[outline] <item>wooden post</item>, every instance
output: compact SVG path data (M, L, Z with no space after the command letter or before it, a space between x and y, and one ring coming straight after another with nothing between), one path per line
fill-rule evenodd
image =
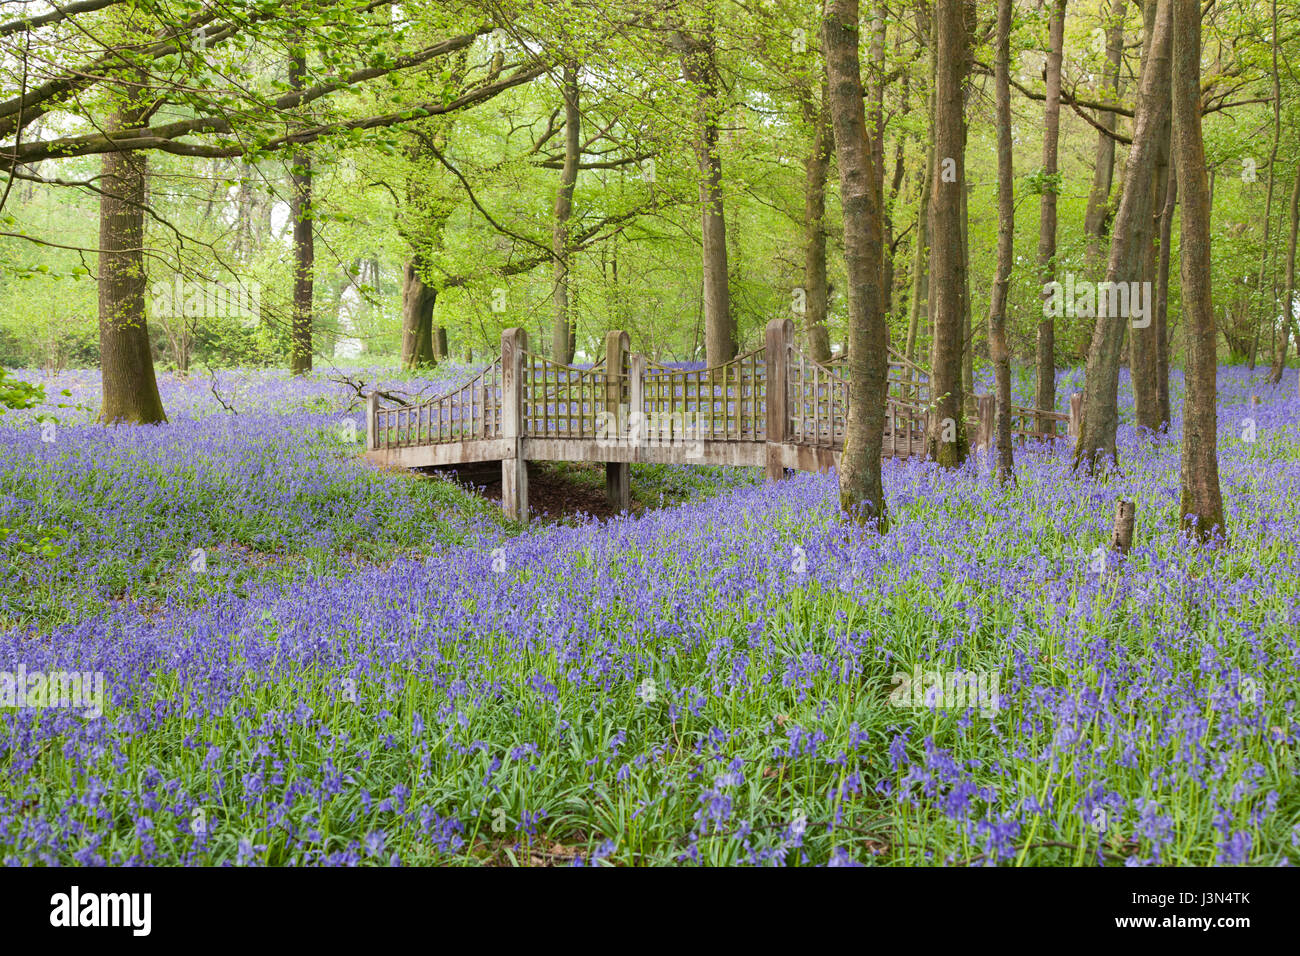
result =
M523 365L528 339L525 329L515 327L504 330L502 334L502 356L501 417L502 437L508 440L510 448L502 462L502 506L506 516L524 523L528 522L528 476L527 463L523 454L523 439L525 434Z
M645 408L645 381L647 368L645 355L634 353L629 356L629 413L627 427L627 437L629 445L640 445L646 442L648 435Z
M614 435L607 435L607 440L625 443L627 435L628 410L623 401L623 389L626 382L623 370L623 363L630 346L630 338L627 332L614 330L606 334L605 390L605 406L607 426L613 425ZM619 512L631 511L630 480L630 463L606 461L605 465L607 501L612 508ZM614 415L612 422L608 415Z
M1070 399L1070 405L1068 429L1068 436L1072 439L1077 440L1081 432L1081 428L1083 393L1076 392L1071 394Z
M992 448L995 424L996 397L992 394L982 394L976 396L978 420L977 449L979 453L986 454Z
M379 400L377 393L372 392L367 395L366 404L367 450L372 451L377 450L379 446L378 422Z
M1127 555L1131 548L1135 525L1135 502L1121 500L1116 502L1114 524L1110 544L1110 549L1122 555Z
M766 396L766 477L771 480L782 480L785 476L781 446L788 440L790 427L789 406L789 370L793 323L788 319L773 319L767 324L765 336Z

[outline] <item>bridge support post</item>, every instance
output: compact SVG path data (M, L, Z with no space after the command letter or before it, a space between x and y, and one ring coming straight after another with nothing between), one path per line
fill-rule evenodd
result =
M790 319L773 319L767 324L765 337L766 405L766 477L770 480L780 480L785 478L783 447L789 437L790 424L789 405L789 368L794 325Z
M379 399L377 393L373 391L366 397L366 420L367 436L366 447L368 451L375 451L378 447L378 419Z
M624 400L629 381L624 372L624 362L628 355L630 344L628 332L615 330L607 333L605 372L606 385L605 404L607 420L616 430L613 436L606 435L606 440L624 444L628 442L629 411L628 404ZM630 463L606 461L605 465L607 502L614 510L621 513L631 511L630 478Z
M978 427L976 449L979 454L986 454L992 448L995 428L996 396L992 394L981 394L976 396L976 400L978 419Z
M523 362L528 340L526 331L521 328L510 328L503 331L501 345L502 362L501 409L501 435L509 444L507 455L502 461L502 506L506 517L526 523L528 519L528 468L523 452L523 439L525 434Z

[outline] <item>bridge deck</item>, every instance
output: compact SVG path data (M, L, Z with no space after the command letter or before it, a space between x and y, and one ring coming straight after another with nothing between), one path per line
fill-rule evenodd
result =
M714 368L687 370L658 365L630 351L627 332L609 332L604 360L588 370L561 364L528 351L526 333L520 328L503 332L501 357L467 384L420 404L381 408L374 393L367 398L367 458L377 464L410 468L502 461L502 502L508 516L527 519L527 460L606 462L607 490L614 507L630 507L629 465L634 462L764 467L771 478L782 478L787 470L824 471L836 466L843 443L848 407L848 370L808 360L794 348L792 323L775 319L767 328L764 346ZM883 457L925 457L929 391L924 371L891 352L882 449ZM1017 408L1022 420L1018 434L1054 439L1070 415ZM966 423L986 448L992 435L990 396L979 397L980 418ZM1036 431L1045 421L1051 433Z

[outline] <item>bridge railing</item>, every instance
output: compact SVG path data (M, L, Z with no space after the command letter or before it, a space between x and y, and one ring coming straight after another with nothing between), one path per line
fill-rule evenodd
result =
M672 369L630 352L627 332L609 332L603 360L587 370L563 364L529 351L524 330L510 329L503 334L502 356L469 382L435 398L413 405L381 408L374 393L368 399L368 431L371 450L404 448L489 439L554 439L599 440L616 444L675 440L790 443L827 448L841 448L847 428L850 378L843 362L819 363L807 358L793 346L793 325L787 320L773 320L767 327L764 345L717 366L700 369ZM924 455L930 412L924 371L891 350L883 445L887 457ZM1075 394L1068 413L1013 406L1013 434L1020 439L1048 440L1077 435L1081 396ZM977 418L966 423L978 449L992 446L993 397L976 396Z
M420 403L386 408L379 406L377 396L372 393L368 405L368 435L371 449L388 449L497 438L502 434L502 365L499 359L469 382L448 392Z
M566 365L525 350L522 354L522 372L521 383L523 406L521 414L522 434L527 437L574 439L593 439L598 437L603 415L608 411L618 408L626 399L626 373L616 379L607 376L603 361L588 370Z
M640 399L631 401L632 408L641 412L641 434L655 440L670 437L664 432L680 428L694 440L761 442L767 439L767 366L765 349L759 348L745 353L721 365L699 369L675 369L634 356L636 372L633 376Z

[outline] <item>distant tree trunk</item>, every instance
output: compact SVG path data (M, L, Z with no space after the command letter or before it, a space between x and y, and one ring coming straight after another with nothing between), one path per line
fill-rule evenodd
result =
M1156 282L1155 312L1153 321L1157 351L1157 399L1160 431L1167 431L1171 421L1171 409L1169 391L1169 362L1168 297L1171 260L1172 224L1176 206L1178 179L1176 173L1176 163L1171 145L1169 168L1166 177L1166 188L1160 220L1159 261Z
M1216 376L1217 372L1215 321L1211 286L1210 203L1201 127L1200 74L1201 9L1199 0L1173 0L1172 82L1173 142L1183 207L1180 234L1180 270L1187 349L1186 388L1181 461L1181 493L1180 516L1184 529L1204 540L1220 532L1226 533L1217 462Z
M290 371L296 375L311 371L313 355L313 296L314 244L312 202L312 173L310 153L304 149L293 153L291 175L290 219L292 223L293 261L293 308L291 328L291 348ZM305 55L301 48L296 48L292 57L289 72L290 89L301 90L306 70Z
M925 144L922 188L917 212L916 235L914 251L912 303L905 347L905 356L909 362L915 362L922 316L927 328L933 313L932 291L929 279L930 240L929 221L931 189L936 167L933 132L934 94L937 67L934 49L932 16L927 5L918 3L915 7L916 34L922 38L926 52L927 81L923 98L928 121L925 125ZM909 366L908 373L910 379L914 371Z
M1300 228L1300 166L1298 166L1290 200L1290 211L1288 253L1285 275L1285 290L1283 301L1282 333L1280 347L1276 349L1269 379L1270 383L1276 384L1280 382L1284 371L1289 342L1295 327L1295 267L1297 243L1297 233Z
M402 365L409 370L435 365L437 357L434 352L432 320L436 303L437 290L424 282L420 274L420 264L416 259L406 263L403 270L402 303Z
M1158 0L1142 70L1132 145L1126 162L1123 190L1112 233L1107 281L1114 283L1140 280L1152 223L1154 163L1157 159L1163 114L1169 109L1171 0ZM1118 389L1119 362L1129 317L1125 315L1102 315L1099 307L1086 365L1081 430L1075 447L1074 466L1082 465L1090 472L1105 459L1117 463Z
M1159 390L1160 370L1159 331L1155 324L1153 315L1149 313L1143 317L1143 324L1130 323L1130 372L1135 401L1136 426L1150 435L1157 433L1161 426ZM1154 168L1152 172L1151 197L1152 224L1143 234L1133 240L1141 243L1141 278L1144 284L1141 288L1154 288L1157 278L1158 236L1161 230L1160 218L1164 210L1164 204L1156 200L1166 196L1170 153L1170 120L1169 109L1162 111L1160 127L1156 132Z
M974 400L974 327L970 289L969 224L968 203L970 190L964 187L961 192L961 248L965 281L962 291L963 326L962 341L962 377L964 397L963 409L966 402Z
M1271 22L1272 26L1270 40L1272 63L1274 129L1269 163L1262 247L1264 254L1261 260L1256 287L1258 297L1265 302L1264 312L1275 323L1276 299L1276 272L1274 268L1268 296L1264 295L1266 266L1274 260L1270 250L1271 212L1276 183L1275 173L1280 142L1281 122L1281 95L1280 74L1278 68L1278 25L1277 0L1271 0ZM1260 314L1257 309L1248 366L1252 372L1256 365L1260 332L1262 323Z
M881 460L887 391L888 331L882 306L883 206L881 173L874 163L866 126L864 94L861 83L858 35L858 0L829 0L822 26L831 113L841 181L849 310L849 413L839 475L841 508L861 522L878 518L877 530L886 530L887 518L881 472Z
M100 199L99 268L98 295L102 401L99 420L107 424L120 422L149 424L167 421L157 385L145 308L146 274L144 259L144 219L147 200L147 161L144 153L127 151L104 153ZM139 126L144 111L134 105L118 106L107 121L107 134ZM138 88L131 87L131 95L138 95ZM183 304L176 304L183 316Z
M827 317L828 312L825 213L825 194L831 152L833 148L827 91L823 85L821 104L816 104L810 94L805 104L805 117L813 127L813 142L805 162L805 265L804 274L806 319L805 332L811 358L819 362L829 361L831 355Z
M998 221L997 272L993 283L989 315L989 346L995 377L996 406L994 431L997 450L997 475L1002 482L1014 479L1011 421L1011 367L1006 335L1006 308L1008 288L1014 259L1014 187L1012 157L1009 69L1009 52L1013 13L1013 0L998 0L995 51L995 83L998 183L997 208Z
M552 358L557 362L568 364L572 363L576 333L569 293L570 249L569 223L572 213L573 199L581 153L581 119L579 107L578 66L570 60L564 67L565 151L558 192L555 203L552 243L553 267L553 302L555 311L552 341Z
M1040 196L1040 213L1038 251L1039 276L1046 296L1048 286L1056 277L1057 190L1055 179L1058 169L1059 128L1064 27L1067 0L1054 0L1050 13L1048 50L1046 62L1046 95L1044 117L1043 173L1046 178ZM1036 354L1036 384L1035 407L1047 410L1055 410L1055 334L1054 317L1043 313L1039 319ZM1046 432L1055 425L1048 419L1040 419L1035 425L1039 432Z
M1111 210L1110 195L1112 189L1115 149L1115 139L1105 132L1098 131L1093 180L1086 211L1084 228L1087 246L1087 261L1094 265L1100 263L1102 243L1106 234ZM1118 100L1122 89L1122 65L1125 17L1127 12L1127 0L1113 0L1107 33L1106 62L1102 77L1101 89ZM1116 128L1116 113L1102 110L1096 118L1099 124L1112 134Z
M931 181L934 175L933 153L931 149L926 165L922 169L923 179L922 190L918 206L913 264L911 304L905 349L905 356L910 363L916 360L918 332L922 321L929 322L929 291L928 272L929 250L929 209L931 190Z
M737 348L737 330L730 307L728 262L722 181L722 163L718 148L721 105L717 70L715 33L710 19L700 39L678 31L677 44L682 53L683 77L694 89L697 99L697 132L695 148L698 169L702 225L703 304L705 319L706 365L711 366L723 364L735 356Z
M965 273L961 242L961 199L965 188L963 87L968 66L967 33L962 0L935 0L934 21L936 72L934 122L935 165L931 181L930 223L931 255L930 264L933 332L931 348L931 381L932 407L928 442L930 456L944 467L957 467L968 455L962 387Z

